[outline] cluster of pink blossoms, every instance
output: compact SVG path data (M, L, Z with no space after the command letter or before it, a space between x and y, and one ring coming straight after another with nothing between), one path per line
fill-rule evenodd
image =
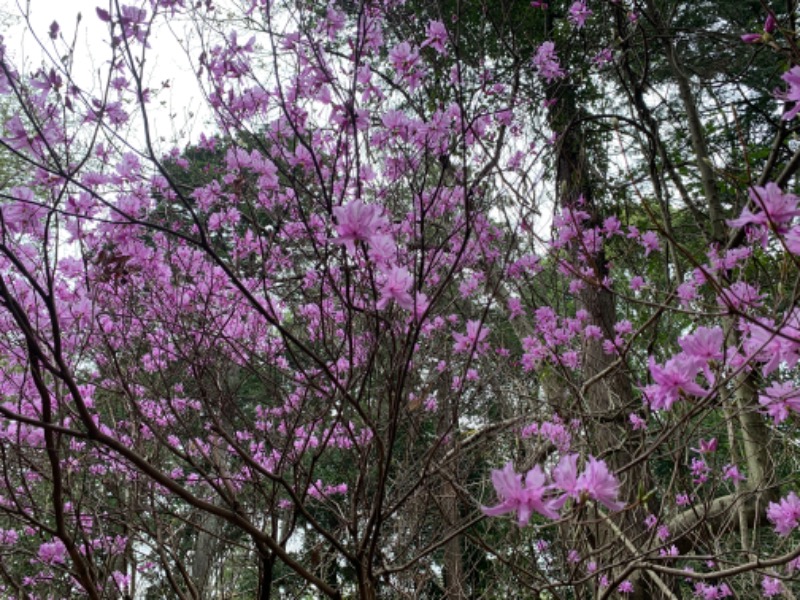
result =
M554 41L546 41L540 45L535 54L532 61L534 66L537 70L538 75L544 79L548 83L556 79L564 78L565 73L561 67L558 57L556 54Z
M779 503L771 502L768 507L767 516L770 521L774 524L776 533L782 536L787 536L797 527L800 520L800 499L793 491L786 497L781 499Z
M593 11L589 9L584 0L577 0L570 6L568 18L571 23L578 29L582 29L585 25L586 21L593 13Z
M563 456L551 473L551 484L540 464L528 471L523 480L523 475L515 471L511 461L502 469L492 471L492 483L501 502L493 507L482 507L483 512L489 516L497 516L516 511L519 525L526 526L534 512L538 513L550 519L559 519L559 511L569 498L579 502L587 498L597 501L610 510L617 511L623 509L626 504L618 499L619 483L614 474L610 472L605 462L589 456L583 471L579 476L577 465L579 457L576 453Z
M454 352L459 353L463 353L474 350L477 354L481 354L485 349L483 342L491 331L479 321L471 320L466 323L466 333L462 334L455 332L452 334L455 341L453 348Z
M782 238L787 249L793 254L800 254L800 225L793 225L794 218L800 216L799 199L793 194L783 192L777 184L770 182L763 187L759 186L751 187L749 192L751 203L756 208L755 212L751 211L749 207L745 207L738 218L726 222L729 226L739 228L749 226L755 238L760 239L762 246L766 246L768 230L772 230ZM795 67L797 71L798 89L798 100L800 100L800 67Z
M694 585L694 595L703 600L718 600L732 596L733 594L729 586L726 584L715 585L699 582Z
M800 391L791 382L776 383L767 388L764 394L759 395L759 404L765 408L767 414L772 417L775 424L779 424L788 418L790 412L800 413Z
M43 563L49 565L62 564L66 561L67 551L62 541L58 539L54 539L53 541L41 544L38 551L38 559Z
M656 363L652 356L649 360L649 370L654 383L645 387L642 392L653 410L669 410L675 402L679 400L681 394L699 397L705 396L709 392L697 383L696 379L701 372L708 383L713 385L716 380L710 365L714 361L720 361L723 357L724 334L720 327L711 328L699 327L694 332L681 338L679 343L683 351L669 359L663 366Z
M413 311L416 305L418 309L424 309L426 302L424 294L418 294L416 300L411 292L414 281L413 275L404 267L396 264L397 247L394 238L389 230L389 222L385 215L382 207L375 205L368 205L357 199L345 205L333 208L333 214L336 219L336 230L338 237L331 240L332 243L344 245L350 255L357 257L357 242L368 245L368 255L378 267L381 278L380 288L381 296L376 306L381 311L393 302L403 309Z

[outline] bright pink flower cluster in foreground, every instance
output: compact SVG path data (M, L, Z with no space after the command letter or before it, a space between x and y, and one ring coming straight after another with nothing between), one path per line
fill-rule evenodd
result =
M523 483L523 475L515 471L512 462L507 463L504 468L492 471L492 483L501 502L493 507L482 507L483 512L489 516L497 516L517 511L519 526L527 525L533 513L538 513L550 519L556 519L560 516L558 512L569 498L579 502L589 499L595 500L610 510L617 511L625 507L625 503L619 500L619 483L614 474L610 472L605 461L589 456L583 471L578 475L578 454L569 454L562 457L558 464L551 471L550 484L541 465L536 465L525 474Z

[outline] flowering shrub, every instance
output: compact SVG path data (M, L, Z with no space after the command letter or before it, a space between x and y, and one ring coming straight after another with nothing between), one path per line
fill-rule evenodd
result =
M89 18L104 32L94 58L103 67L89 85L76 62L78 37L55 21L42 33L26 14L51 63L31 69L0 47L0 100L4 108L0 168L7 181L0 204L0 571L3 597L301 597L631 597L773 597L793 591L800 504L796 472L800 314L796 306L800 223L794 177L800 161L787 132L800 106L792 15L769 12L758 26L727 3L713 3L719 15L622 0L429 4L408 1L196 3L154 0L99 8ZM170 80L156 87L148 66L158 60L159 36L183 24L192 35L180 36L204 94L203 134L167 141L158 120ZM734 79L713 66L724 61L742 76Z

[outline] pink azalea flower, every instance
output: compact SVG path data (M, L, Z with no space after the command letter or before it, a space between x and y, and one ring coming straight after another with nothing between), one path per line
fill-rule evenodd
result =
M0 529L0 545L8 546L12 546L16 544L19 538L17 531L10 529L6 530Z
M411 46L408 42L404 41L393 48L389 53L389 58L392 65L396 72L405 82L409 87L409 89L412 93L418 87L425 74L424 69L420 68L420 60L419 51Z
M419 56L418 51L414 49L407 41L403 41L393 48L389 53L389 58L395 70L400 74L404 74L414 68L419 60Z
M576 0L571 6L569 10L569 15L568 17L571 23L578 29L582 29L585 25L586 19L594 13L586 5L585 1L581 0Z
M369 238L369 248L368 255L377 265L386 265L391 264L396 259L397 251L397 247L394 238L390 235L382 233L378 233Z
M609 48L605 48L599 52L592 58L592 62L599 68L601 68L612 61L613 57L612 50Z
M723 467L723 479L727 480L729 479L735 482L745 481L746 479L739 471L737 466L733 464L728 464Z
M552 472L554 487L566 492L563 495L554 501L554 508L561 508L568 498L579 499L578 477L577 468L578 454L570 454L562 457L557 465Z
M638 291L642 289L646 283L643 277L637 275L631 278L629 286L632 291Z
M527 525L534 511L551 519L557 519L558 515L551 502L544 499L546 490L544 473L539 465L528 471L523 486L522 475L514 471L513 465L510 461L502 470L492 470L492 481L498 496L501 500L500 504L493 507L482 507L482 511L489 516L497 516L517 511L518 522L521 527Z
M791 561L786 564L786 571L788 574L792 574L800 568L800 556Z
M646 420L635 413L629 413L629 419L631 423L631 426L634 431L641 430L646 430L647 426Z
M722 347L724 338L724 333L720 327L709 328L703 327L698 327L694 333L686 335L679 339L679 344L683 350L685 355L698 358L705 361L716 360L721 360L723 357Z
M412 296L409 291L413 284L413 276L405 267L393 266L387 275L387 277L381 289L381 297L377 304L377 309L382 310L392 301L405 310L413 310L414 306L414 301Z
M480 321L471 320L466 323L466 334L454 333L452 334L456 342L453 348L455 352L466 352L475 347L487 337L489 333L489 329L483 326Z
M784 382L782 383L774 383L765 390L766 393L759 395L759 404L765 407L768 415L772 417L776 425L786 420L791 412L800 412L800 392L791 382Z
M784 317L782 325L777 325L772 321L760 319L760 323L748 323L745 329L747 336L744 341L744 349L748 356L754 356L758 360L765 363L761 373L766 377L783 363L792 368L800 359L800 344L794 340L800 339L800 309L794 308L790 314Z
M645 249L645 256L648 256L651 252L660 250L660 242L657 233L653 231L648 231L641 235L641 243Z
M381 207L374 205L367 205L359 200L354 200L345 205L333 208L333 213L337 221L336 230L338 237L332 240L333 244L344 244L350 254L355 255L356 251L355 243L359 241L367 242L378 233L381 228L388 226L388 221L384 215Z
M645 395L651 407L655 410L669 410L674 403L679 399L680 392L696 396L703 396L708 392L694 381L700 369L697 359L680 354L668 360L663 367L658 365L651 356L649 362L650 373L655 383L645 388Z
M755 213L751 212L748 207L744 208L739 218L727 221L728 225L732 227L743 227L750 224L765 226L773 225L778 233L787 233L788 225L793 218L800 215L798 207L798 198L790 193L783 193L777 184L770 182L765 187L757 186L751 187L749 193L752 204L760 210ZM797 100L800 100L800 90L799 88ZM795 67L798 71L800 77L800 68Z
M63 564L66 560L66 548L61 540L56 539L51 542L47 542L40 545L38 552L38 557L40 561L48 565Z
M663 548L659 550L659 555L663 557L676 557L680 555L679 549L673 544L668 548Z
M0 209L3 227L12 232L33 233L39 230L42 219L47 215L47 208L36 199L32 190L24 187L17 187L9 190L8 194L13 200L6 202Z
M763 35L756 33L749 33L741 35L740 39L746 44L753 44L760 43L763 39Z
M786 497L781 499L779 503L770 502L767 512L767 517L775 526L775 532L782 536L787 536L792 530L798 526L798 520L800 520L800 499L793 491Z
M778 578L765 576L762 580L761 587L762 585L762 592L764 597L772 597L780 595L783 593L783 584Z
M712 453L716 451L718 446L718 442L716 438L712 438L709 440L701 439L699 442L699 448L690 448L695 452L700 453L698 454Z
M693 482L698 485L704 483L708 480L708 473L712 470L702 458L692 457L690 468L693 476Z
M709 367L708 362L713 360L716 361L720 360L724 357L722 349L724 338L724 333L720 327L710 328L702 327L698 327L693 334L687 335L679 339L679 343L686 356L698 359L701 363L703 372L708 382L713 385L715 382L715 377L712 371Z
M552 41L548 41L541 44L537 50L532 62L537 69L537 73L548 83L556 79L564 78L565 74L561 67L557 56L555 52L555 46Z
M777 21L773 13L769 13L765 21L764 27L764 31L769 34L773 34L777 29Z
M795 226L785 233L784 242L789 252L796 255L800 255L800 226Z
M800 111L800 66L795 66L781 77L789 86L788 90L782 94L782 99L788 102L795 102L795 105L785 113L783 114L782 119L786 120L790 120L797 116Z
M428 24L427 29L427 37L422 46L429 46L434 49L440 54L446 54L445 44L447 43L447 31L443 22L431 20Z
M568 562L575 564L579 563L582 560L578 551L574 549L571 549L568 553L568 554L567 558Z
M625 503L617 499L619 492L619 483L615 476L610 472L605 462L589 456L587 464L582 474L578 477L577 484L579 491L584 492L591 498L602 504L611 511L618 511L625 507Z
M695 584L694 591L694 595L703 600L719 600L730 596L731 594L730 590L727 585L723 584L719 586L699 582Z
M610 216L604 220L603 225L603 231L607 236L620 235L622 234L621 229L621 223L619 219L615 216Z
M679 285L677 289L677 295L681 302L685 306L697 297L697 284L693 281L689 280Z

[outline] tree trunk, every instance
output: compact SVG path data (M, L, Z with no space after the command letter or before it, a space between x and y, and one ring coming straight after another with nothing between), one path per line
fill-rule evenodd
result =
M191 567L191 573L193 581L201 597L205 597L205 592L218 550L218 540L222 527L222 520L211 514L204 513L199 516L197 535L195 539L193 559Z
M259 600L270 600L271 596L275 558L275 554L269 552L261 555L260 574L258 596Z
M371 575L366 567L360 567L358 574L358 600L377 600L378 596L376 586Z
M465 600L466 596L463 585L464 575L463 571L462 540L460 535L455 535L444 545L444 569L445 599L450 600ZM456 529L459 524L459 516L457 492L454 486L448 481L443 481L443 496L442 500L444 515L448 528Z

